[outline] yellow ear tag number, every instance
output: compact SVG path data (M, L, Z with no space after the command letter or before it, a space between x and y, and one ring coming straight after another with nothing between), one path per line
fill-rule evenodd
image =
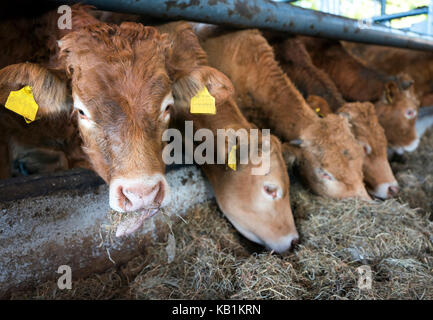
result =
M34 99L31 86L26 86L21 89L17 91L11 91L5 105L6 108L24 117L25 120L28 124L35 120L37 112L39 107Z
M198 92L195 96L191 98L191 102L190 113L195 114L216 114L215 99L208 91L206 87L206 85L202 90Z
M236 145L233 145L229 154L228 161L228 168L229 166L232 170L236 171Z

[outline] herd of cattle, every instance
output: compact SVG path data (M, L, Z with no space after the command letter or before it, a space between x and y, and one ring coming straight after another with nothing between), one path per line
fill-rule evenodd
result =
M211 185L220 208L230 221L244 236L277 252L288 250L298 239L289 199L289 177L286 165L292 166L310 189L318 195L337 199L355 197L368 200L372 197L386 199L396 195L399 188L388 161L388 151L400 153L414 151L420 142L415 127L420 101L426 104L433 100L429 54L344 44L338 41L285 35L255 30L232 30L216 26L185 22L174 22L150 26L137 22L114 23L121 15L101 13L88 6L74 5L72 9L72 29L60 30L57 25L59 14L55 11L33 18L8 19L0 23L0 103L4 105L11 92L30 85L39 108L35 121L27 124L22 117L4 107L0 108L0 178L11 177L13 157L11 145L15 144L61 154L65 168L82 167L94 169L109 185L110 208L120 212L143 211L148 217L169 203L169 187L164 177L165 167L162 157L164 130L170 127L182 128L181 122L192 119L195 130L206 128L215 132L219 129L271 129L270 172L266 175L250 175L252 163L241 165L234 171L221 164L200 166ZM217 111L215 115L190 114L189 101L205 86L215 99ZM221 153L228 158L228 150L214 150ZM355 54L366 58L367 63L361 61Z

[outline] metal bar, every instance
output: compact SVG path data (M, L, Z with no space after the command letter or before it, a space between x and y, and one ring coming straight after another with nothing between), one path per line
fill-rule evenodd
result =
M143 0L81 0L80 2L93 5L103 10L149 15L157 17L172 19L182 19L217 24L229 25L239 27L259 28L334 39L422 50L433 50L433 37L424 36L408 31L402 31L378 25L373 25L368 21L362 21L346 18L276 2L264 0L156 0L149 1ZM50 0L60 4L65 4L65 0Z
M272 0L270 1L276 2L291 3L293 3L298 1L300 0Z
M378 17L373 17L370 19L374 22L380 22L389 21L395 19L403 18L406 17L419 15L428 13L428 7L421 7L423 8L418 8L410 11L397 13L393 14L377 16Z

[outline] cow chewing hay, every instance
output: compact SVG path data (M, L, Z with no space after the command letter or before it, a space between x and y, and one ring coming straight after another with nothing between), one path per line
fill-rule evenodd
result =
M29 292L14 293L13 298L52 299L171 299L405 299L433 299L433 224L432 220L433 166L427 159L431 159L433 150L433 129L423 137L419 150L408 155L402 163L391 163L402 189L398 200L370 203L354 200L335 201L313 195L292 178L291 195L293 211L301 238L298 246L285 256L270 253L244 239L223 216L213 201L195 206L184 219L171 225L167 241L153 245L122 267L112 269L101 275L94 275L85 279L74 281L72 290L59 291L55 281L48 282ZM357 268L361 266L370 266L372 273L372 289L358 289L359 274Z

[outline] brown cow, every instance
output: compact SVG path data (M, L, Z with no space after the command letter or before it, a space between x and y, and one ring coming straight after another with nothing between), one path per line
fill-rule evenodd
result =
M396 194L398 190L398 185L388 162L386 148L387 147L385 134L379 123L374 107L369 103L346 103L333 82L327 74L314 65L302 42L294 37L279 39L274 36L272 40L272 44L283 70L287 73L296 86L307 97L307 101L311 108L321 116L325 116L335 110L348 116L352 131L358 141L363 146L366 155L363 166L364 180L371 194L376 197L384 199Z
M92 167L110 186L110 204L113 209L121 212L145 209L150 214L157 213L157 208L168 203L168 186L164 176L164 164L161 157L163 145L161 138L170 118L170 108L173 102L171 91L176 79L181 77L184 83L219 85L205 74L199 78L194 77L188 62L176 65L180 60L173 60L173 51L166 35L162 35L155 28L133 23L125 23L119 26L111 25L98 21L88 13L89 8L77 5L72 8L72 30L57 30L58 13L52 12L31 21L20 21L22 29L12 28L16 21L5 21L0 29L0 33L9 33L0 50L2 65L31 60L60 71L61 76L70 78L74 108L78 116L78 126L84 142L83 150L87 153ZM49 70L41 77L28 70L23 73L20 64L7 71L21 81L5 80L7 88L16 90L27 84L33 84L36 102L40 104L40 119L29 125L20 124L25 127L37 126L43 120L62 109L67 115L70 111L67 103L43 105L45 100L54 99L50 92L38 91L39 87L44 89L51 79ZM3 110L23 122L22 117ZM27 48L21 48L27 39L29 44ZM177 52L175 57L181 57L182 53ZM59 132L51 132L53 138ZM45 85L36 86L39 81ZM20 139L21 133L14 138ZM0 82L0 89L5 85Z
M341 114L347 117L351 125L351 129L358 142L363 146L366 157L365 156L363 167L364 181L370 194L377 198L386 199L396 195L399 190L398 184L394 176L387 158L387 143L385 134L383 129L379 122L374 106L368 102L359 102L355 103L347 103L337 110L336 114ZM311 108L317 112L321 117L333 113L326 100L317 96L309 96L307 100Z
M398 192L398 184L394 176L387 158L387 143L384 130L380 124L374 106L368 102L358 102L354 103L347 103L336 112L347 116L352 126L352 131L357 139L363 147L366 155L363 166L364 180L370 193L375 197L385 199L395 196Z
M219 206L223 212L240 233L249 239L265 246L277 252L282 252L290 248L293 243L297 241L298 237L290 206L289 187L289 179L282 155L282 145L276 137L270 136L270 165L269 172L264 175L252 175L252 169L260 166L253 163L249 157L248 164L239 164L240 158L238 153L236 172L222 164L203 164L201 167L211 184ZM192 49L189 61L196 60L191 64L196 68L202 70L206 66L209 77L215 77L219 79L220 86L215 86L210 83L205 85L215 98L217 111L215 115L207 115L193 114L189 113L190 100L202 87L198 81L194 86L179 80L174 87L175 107L173 121L173 126L183 129L185 120L193 121L195 133L200 129L210 129L213 133L214 141L217 147L217 129L250 130L254 128L242 115L233 98L233 87L229 79L214 69L207 66L207 58L189 24L181 22L176 22L158 27L161 32L169 32L175 46L181 46L186 49ZM215 148L215 154L227 159L229 152L228 148L220 149ZM261 146L262 140L256 141L250 137L247 144L258 142ZM196 77L201 77L199 72ZM259 130L258 136L262 137Z
M315 65L327 72L346 100L351 101L367 101L374 102L379 120L385 131L389 147L398 153L414 151L420 142L416 132L415 125L419 104L413 90L413 81L407 74L400 74L396 76L390 76L380 71L369 68L360 61L349 54L338 41L304 37L299 37L305 45Z
M352 135L347 119L334 115L321 119L310 108L297 90L275 61L272 49L258 30L246 30L233 32L206 39L202 42L203 47L208 55L210 64L228 75L235 86L237 102L244 114L253 122L263 129L269 127L284 141L291 142L291 146L286 145L296 157L301 174L307 181L312 190L319 194L336 198L355 197L370 199L363 184L362 164L363 160L363 151Z

